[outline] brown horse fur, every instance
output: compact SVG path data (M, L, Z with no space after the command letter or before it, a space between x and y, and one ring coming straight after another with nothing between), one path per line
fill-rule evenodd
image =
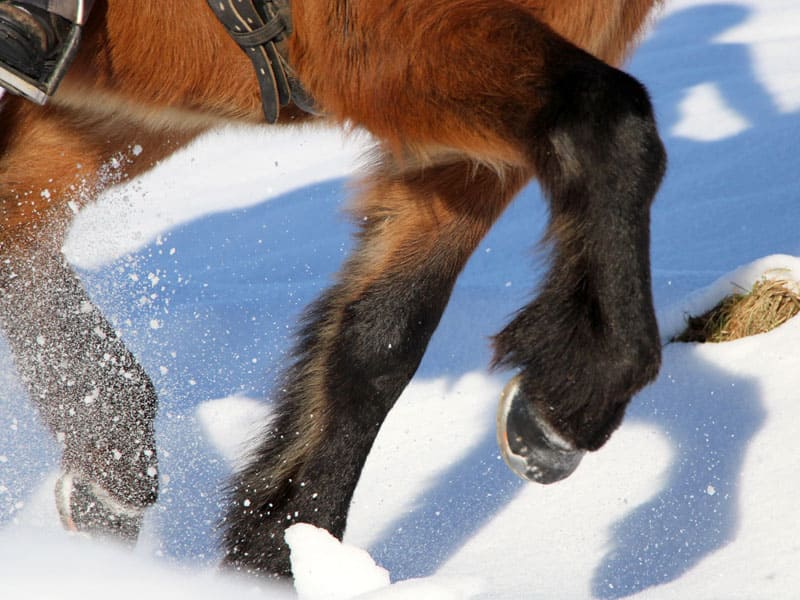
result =
M379 159L362 183L352 210L360 227L357 250L345 264L336 283L309 309L292 364L279 387L277 414L249 463L233 482L225 536L226 563L248 571L284 575L290 572L282 531L296 517L342 535L351 494L380 424L416 369L464 262L517 191L532 177L538 177L551 203L552 268L538 295L496 339L497 363L521 370L521 391L565 441L580 449L597 450L619 424L630 396L656 375L659 351L649 287L648 211L665 166L646 93L636 81L616 69L640 33L656 0L294 0L290 58L303 84L331 123L368 129L379 142ZM133 478L109 466L108 414L128 414L138 433L124 451L153 457L145 466L133 458L121 461L133 470L156 466L151 423L156 397L144 374L95 310L77 317L88 298L57 254L74 208L92 201L104 188L143 171L209 127L232 120L258 123L262 115L257 83L249 61L201 0L97 1L75 63L50 105L43 109L6 94L0 112L0 319L27 385L54 433L63 433L64 406L75 404L75 388L100 390L99 410L86 415L92 426L74 426L66 439L64 469L88 478L121 501L143 507L154 501L157 481ZM121 385L110 372L87 364L86 346L99 343L82 334L87 319L109 333L101 348L135 373L136 385ZM37 321L56 314L58 336L44 356L60 356L59 369L30 368ZM281 123L298 123L309 116L292 107L282 112ZM67 390L55 373L84 378Z

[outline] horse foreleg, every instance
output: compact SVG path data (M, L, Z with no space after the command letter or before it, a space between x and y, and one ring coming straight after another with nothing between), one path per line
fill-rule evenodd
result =
M360 225L357 248L342 270L336 283L309 309L296 351L295 362L280 387L275 415L249 465L236 477L226 520L225 561L236 568L286 576L290 572L288 550L283 539L284 530L297 521L321 526L341 538L350 501L368 453L386 415L414 373L444 309L457 275L481 238L525 178L520 172L507 172L502 180L494 171L463 162L453 164L404 172L386 164L367 182L353 214Z
M43 419L62 446L62 475L56 488L56 500L62 520L67 528L134 541L137 537L144 509L156 500L158 485L157 460L153 426L156 408L156 395L152 383L110 325L92 304L78 279L60 255L37 254L33 256L6 258L0 278L0 323L7 337L18 371Z
M513 445L524 475L546 482L567 475L584 451L598 449L618 425L631 395L652 379L658 369L660 350L650 291L649 258L649 208L664 171L665 159L647 94L638 82L568 42L542 21L549 13L517 3L488 0L431 3L424 0L410 0L393 6L373 2L347 3L332 13L299 6L294 48L299 72L309 91L331 115L363 126L390 145L413 153L421 143L458 150L487 162L525 166L535 172L551 204L552 267L539 296L496 338L497 363L521 370L518 388L507 396L501 437Z
M14 98L0 112L3 128L0 134L0 326L6 336L20 374L44 421L63 447L63 472L56 489L59 510L66 527L135 541L144 509L155 501L158 487L157 461L153 427L157 397L149 378L92 302L59 251L73 208L92 200L105 187L130 175L137 168L143 168L167 151L155 138L119 124L109 126L60 111L29 106Z
M523 477L546 484L566 477L574 470L584 452L599 449L619 425L631 396L656 376L660 361L660 344L652 302L649 261L649 209L665 169L665 157L645 89L633 79L585 55L575 64L553 76L551 99L534 125L540 142L531 148L539 178L550 203L551 220L547 237L552 247L551 266L538 294L495 339L496 364L518 368L520 373L505 392L499 419L499 437L508 463Z

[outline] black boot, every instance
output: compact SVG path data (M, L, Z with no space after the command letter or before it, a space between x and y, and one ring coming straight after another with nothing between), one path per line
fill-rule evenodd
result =
M46 73L47 63L58 48L68 24L65 20L35 7L22 5L16 2L0 1L0 61L34 80L41 80Z
M80 27L66 18L20 1L0 0L0 87L24 96L42 105L55 91L75 53L80 32Z

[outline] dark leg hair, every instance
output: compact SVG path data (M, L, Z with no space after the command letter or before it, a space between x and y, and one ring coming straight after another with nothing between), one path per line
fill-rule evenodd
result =
M508 173L503 182L495 172L465 162L404 173L385 165L367 184L354 214L361 226L358 249L344 267L337 282L309 310L296 352L296 362L286 375L278 396L276 415L249 465L235 479L226 521L226 563L237 568L280 575L289 575L288 550L283 540L284 530L294 522L313 523L341 538L344 531L348 507L366 457L386 415L414 373L444 309L457 276L472 251L525 178L519 173Z
M157 461L153 427L157 400L152 383L109 324L92 304L78 279L61 256L42 253L21 258L7 257L0 266L0 322L13 352L18 370L47 426L62 444L64 473L57 489L59 509L65 524L72 528L134 541L138 534L143 508L155 502L158 488Z
M433 6L427 20L448 9L437 22L436 39L411 35L415 60L404 69L382 69L387 60L407 64L409 48L387 35L377 50L365 51L361 35L331 36L333 46L300 48L299 73L312 72L308 88L331 114L371 130L398 156L471 156L496 169L466 164L394 172L387 166L371 183L356 214L362 221L359 250L346 264L338 283L311 308L295 361L281 389L276 416L260 447L234 484L226 526L226 563L238 568L284 575L290 572L283 532L294 521L310 522L342 535L348 506L366 456L384 418L416 368L463 263L513 193L535 171L552 203L553 266L540 294L497 338L497 363L517 367L523 372L515 420L543 422L533 434L569 453L598 448L618 424L632 394L656 375L660 350L651 298L648 258L648 209L663 172L665 159L645 91L639 83L565 41L521 6L485 1L479 21L470 5ZM405 18L406 10L372 12L365 8L337 13L316 24L334 31L388 26L380 17L390 15L392 26L417 28L418 21Z
M553 79L552 99L532 125L537 140L531 143L540 181L550 201L551 217L548 239L552 246L552 265L536 299L524 308L496 338L496 364L521 369L518 395L528 403L528 418L545 422L568 445L580 450L594 450L602 446L621 421L630 396L655 377L660 363L660 346L651 297L649 259L649 209L665 169L665 154L657 132L647 92L635 79L579 52Z
M155 502L158 487L156 450L152 433L157 397L150 380L108 323L91 302L81 284L59 252L76 203L79 207L91 201L107 187L144 171L194 135L190 131L174 131L168 136L124 121L108 120L101 116L89 117L52 106L41 108L15 96L4 98L0 131L0 325L7 337L19 371L48 428L62 441L64 474L57 486L57 503L66 526L132 540L137 536L143 508Z

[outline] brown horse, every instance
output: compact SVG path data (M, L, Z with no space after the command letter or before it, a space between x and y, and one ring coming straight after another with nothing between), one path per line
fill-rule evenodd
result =
M547 483L569 475L584 452L599 449L619 424L631 396L654 377L661 360L649 276L649 208L664 172L665 158L645 89L617 68L658 0L293 0L289 60L303 86L329 122L368 129L378 141L379 157L361 184L352 209L360 226L356 247L335 282L308 311L291 364L277 388L276 413L248 464L232 482L224 537L226 564L251 572L285 575L290 572L282 531L294 521L313 523L341 537L351 496L380 424L414 373L465 261L516 193L534 176L550 200L551 267L537 295L495 339L496 363L519 371L499 411L501 448L514 469L530 479ZM59 509L66 526L136 539L143 509L156 500L158 476L153 431L156 396L150 380L91 302L59 252L73 210L93 200L106 187L144 171L207 128L234 119L255 124L263 119L259 88L250 62L203 0L99 0L74 65L49 106L42 108L5 95L0 120L0 317L22 377L47 424L63 443L63 474L56 489ZM281 111L280 124L312 118L292 105Z

